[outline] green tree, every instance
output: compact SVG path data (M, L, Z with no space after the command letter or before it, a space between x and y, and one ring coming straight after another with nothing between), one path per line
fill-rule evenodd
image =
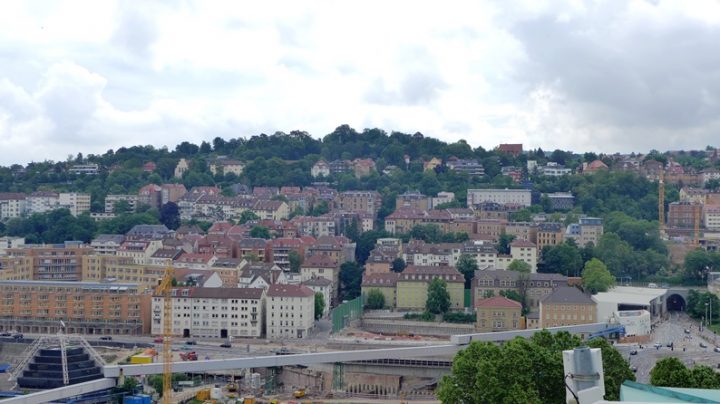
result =
M383 293L377 288L373 288L368 292L367 299L367 305L368 309L374 310L383 309L385 306L385 297Z
M516 271L516 272L525 273L529 273L531 272L531 268L529 264L524 261L515 259L508 265L507 270Z
M314 316L316 320L317 320L323 317L324 312L326 304L324 296L321 292L316 292L314 298L314 306L315 314Z
M516 236L504 233L502 234L501 234L498 240L498 248L497 246L498 253L503 254L510 254L510 244L515 240Z
M445 280L438 278L434 278L429 284L427 294L426 309L433 314L441 314L447 312L451 305L449 292L447 290L447 284Z
M247 223L249 221L259 220L261 218L251 210L244 210L240 215L238 223L243 224Z
M113 212L117 214L124 214L129 213L133 210L130 204L127 200L117 200L113 205Z
M340 268L340 273L339 275L341 284L340 287L340 295L343 300L348 300L353 299L360 295L361 284L363 269L358 263L349 261L342 264Z
M593 294L600 292L605 292L615 284L615 279L611 273L608 270L604 263L596 258L594 258L586 263L582 273L582 279L583 287L588 291Z
M177 204L173 202L168 202L161 206L160 212L160 216L159 221L167 227L172 230L176 230L181 224L179 208Z
M479 268L475 257L471 255L466 254L462 254L459 258L456 265L457 270L464 275L465 281L465 288L468 289L471 287L471 283L475 273Z
M250 231L250 237L257 238L269 239L273 237L271 236L268 228L263 226L255 225Z
M716 389L720 388L720 376L715 372L713 368L705 365L697 365L690 370L692 378L694 388L711 389Z
M538 271L548 273L558 273L567 276L578 276L583 266L583 259L580 251L575 245L565 242L555 246L547 246L543 247L541 255L541 261L539 265Z
M302 264L302 258L298 252L293 250L288 253L288 257L289 265L290 272L296 273L300 273L300 268Z
M691 371L677 358L673 357L668 357L658 360L650 373L650 381L652 385L664 387L692 387L693 384Z
M402 272L406 267L406 264L404 260L400 257L399 257L394 260L393 260L391 268L392 271L398 273Z
M685 256L683 277L687 280L696 282L704 280L708 272L717 271L720 266L720 254L706 251L702 249L697 249L690 252Z

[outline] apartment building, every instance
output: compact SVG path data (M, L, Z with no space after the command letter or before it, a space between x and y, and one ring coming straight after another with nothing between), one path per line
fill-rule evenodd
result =
M671 202L669 206L667 218L667 227L672 228L693 228L696 220L702 222L700 217L702 210L702 206L703 205L689 202Z
M184 287L171 289L172 311L172 334L183 338L196 337L212 338L247 337L259 337L263 336L264 318L264 306L265 290L256 288L221 288ZM152 299L152 335L163 335L164 305L163 296L155 294Z
M300 285L285 285L275 284L268 287L266 298L266 319L267 339L298 339L307 338L314 325L314 299L315 292L306 286Z
M397 306L396 293L397 283L400 277L400 273L391 272L383 273L364 274L361 285L361 295L362 293L364 303L367 304L367 299L371 290L378 290L384 295L385 307L389 308L393 308Z
M705 205L703 208L703 224L706 229L711 230L720 230L720 205Z
M45 213L53 210L59 208L59 194L55 192L43 191L36 191L27 196L26 205L29 214L38 213Z
M135 260L131 257L127 257L108 255L87 255L82 257L82 280L89 282L99 282L107 280L115 280L121 282L125 282L138 284L142 288L151 288L157 285L162 278L165 270L165 266L154 266L135 263Z
M322 236L317 238L315 242L307 246L306 251L306 256L315 256L317 255L326 256L334 260L339 263L350 262L355 262L355 254L356 244L346 237L344 236Z
M431 208L431 199L417 191L408 191L402 194L401 194L396 197L396 205L395 209L406 209L427 210Z
M462 253L473 257L480 268L496 265L497 257L497 250L493 245L479 241L468 241L462 245Z
M514 300L501 296L495 296L480 300L476 304L476 310L477 316L476 329L480 332L492 332L516 330L521 328L521 320L522 304Z
M234 175L239 176L242 174L245 167L245 164L239 161L231 159L223 158L221 159L219 158L210 163L209 168L213 175L214 176L219 174L224 175L231 173L236 174Z
M75 164L70 168L68 170L69 173L78 175L82 174L89 175L97 175L99 172L99 165L90 163L88 164Z
M33 280L33 261L32 257L24 256L12 256L0 255L0 280Z
M374 217L382 204L382 198L379 192L375 191L346 191L338 194L335 200L335 205L338 210L368 213Z
M8 256L15 257L28 257L32 260L33 272L32 280L80 281L82 276L82 257L93 253L93 248L79 244L66 242L65 244L47 245L27 245L22 248L6 249Z
M538 229L536 224L532 222L511 222L506 224L505 230L506 234L514 236L516 240L523 240L535 243L537 243L537 233Z
M451 309L458 310L464 308L464 276L457 271L454 267L444 266L408 266L400 275L397 284L396 292L397 308L401 309L420 310L424 310L426 306L428 286L433 279L438 278L443 279L447 284L447 289L450 295Z
M574 205L575 198L571 193L563 192L557 192L545 194L549 201L550 209L553 210L569 210L573 209Z
M94 254L99 255L115 255L122 245L125 240L125 235L107 234L101 234L91 241L90 246L94 249Z
M604 230L603 223L601 218L587 217L580 218L578 223L570 224L566 230L565 239L574 239L577 245L582 247L589 243L593 243L593 245L597 245L602 237Z
M0 193L0 220L4 220L21 217L27 212L27 206L26 195L22 193Z
M527 207L531 206L531 191L528 189L467 189L467 206L472 207L477 204L485 202L492 202L504 205L511 204L523 206Z
M420 240L411 240L403 249L403 258L407 265L434 266L438 265L455 266L463 250L463 245L460 243L438 243L430 244Z
M60 207L69 209L71 214L74 216L78 216L83 213L90 212L91 206L91 198L90 194L84 193L60 193L58 198L59 206Z
M560 244L564 241L565 233L565 227L560 223L549 222L547 223L539 223L537 231L537 248L538 252L542 251L543 247L548 246L554 246Z
M116 251L116 255L120 257L125 257L132 258L135 263L141 265L150 263L150 259L157 250L163 247L162 240L125 240Z
M558 287L552 293L541 300L539 305L540 327L544 328L594 323L597 322L597 303L577 288L575 287Z
M521 277L520 273L514 271L498 270L477 270L475 273L472 283L472 290L473 300L476 306L478 301L489 296L499 296L501 291L508 290L512 290L521 293L525 290L528 307L533 310L537 310L539 306L540 300L549 295L558 287L563 287L568 285L568 278L560 274L548 273L532 273L526 276Z
M0 330L15 330L26 333L52 334L60 331L61 321L65 323L65 332L92 335L144 335L150 331L150 295L144 294L138 284L81 282L41 281L11 281L0 281Z
M115 194L111 195L107 195L105 199L105 203L104 208L105 213L115 213L115 206L117 203L122 201L128 204L129 211L135 212L138 204L139 195L121 194Z

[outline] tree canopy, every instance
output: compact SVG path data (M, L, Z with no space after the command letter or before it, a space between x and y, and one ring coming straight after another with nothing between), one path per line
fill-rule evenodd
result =
M385 297L383 293L379 289L373 288L368 292L367 299L367 305L368 309L374 310L383 309L385 306Z
M445 280L438 278L434 278L428 285L426 308L430 313L437 314L447 313L451 305L449 292L447 290L447 284Z
M604 263L596 258L593 258L585 264L582 274L582 279L583 287L592 294L595 294L599 292L605 292L615 284L615 279L604 264Z

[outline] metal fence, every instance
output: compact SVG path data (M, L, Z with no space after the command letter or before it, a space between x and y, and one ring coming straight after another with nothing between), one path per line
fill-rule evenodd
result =
M351 321L359 319L362 315L363 311L363 300L362 295L352 300L344 302L331 311L332 329L333 333L337 332L348 326Z

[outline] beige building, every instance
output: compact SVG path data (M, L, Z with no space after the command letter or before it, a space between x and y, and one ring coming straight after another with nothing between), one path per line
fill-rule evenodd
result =
M0 256L0 280L33 280L33 261L32 257L26 256Z
M25 194L21 193L0 193L0 220L5 220L13 218L18 218L23 216L28 208Z
M13 257L27 257L32 260L32 280L80 281L82 277L82 257L93 253L93 249L84 245L72 243L67 243L64 245L55 245L51 246L39 245L27 245L22 248L6 249L8 256Z
M475 273L472 283L472 288L473 300L476 306L479 300L491 296L499 296L501 291L510 290L526 294L526 301L529 309L537 311L540 300L552 293L556 288L568 285L568 278L562 275L553 273L531 273L524 279L520 277L520 273L514 271L498 270L477 270Z
M518 302L502 296L496 296L480 300L476 304L477 321L476 327L479 332L491 332L515 330L521 328L521 319L522 305Z
M367 299L371 290L379 290L384 295L385 307L392 308L396 307L396 292L397 282L400 277L400 274L392 272L386 273L364 274L361 289L364 303L367 304Z
M61 327L61 321L65 323L67 333L110 335L144 335L150 331L150 294L144 294L137 284L46 281L0 281L0 330L15 330L19 332L49 334L59 332Z
M554 246L560 244L564 241L565 229L560 223L554 223L542 223L538 225L537 236L537 252L540 253L545 246Z
M184 287L172 289L172 332L174 336L218 338L226 339L230 337L261 337L263 333L264 310L263 306L265 290L253 288L224 288ZM164 314L163 310L164 300L162 296L154 295L152 301L152 335L162 335Z
M378 191L346 191L338 194L335 200L335 203L338 210L357 212L364 212L374 216L380 208L382 203L382 198Z
M82 280L90 282L100 282L109 279L114 279L121 282L130 282L139 284L143 288L151 288L157 285L164 275L165 266L155 266L136 264L132 257L92 255L87 255L82 257Z
M539 309L540 327L544 328L594 323L597 322L596 308L597 304L587 295L575 287L559 287L550 294L540 301Z
M71 214L74 216L77 216L81 214L86 212L90 212L91 206L91 198L90 194L84 193L59 193L59 203L60 207L69 209Z
M450 296L450 310L458 310L464 308L464 276L453 267L445 266L408 266L401 274L397 282L396 294L397 308L403 309L420 310L424 310L426 306L428 287L431 281L436 278L444 280L447 284L447 290Z
M568 239L574 239L578 246L583 247L589 243L597 245L602 237L604 228L603 223L601 218L585 217L586 218L581 218L577 224L572 224L567 227L565 238Z
M239 161L230 159L217 159L210 164L209 168L213 175L221 174L224 175L231 173L240 176L243 172L245 164Z
M122 194L116 194L112 195L107 195L105 199L105 203L104 208L105 213L115 213L115 204L121 201L124 201L128 203L128 206L131 212L134 212L138 203L138 195Z
M267 339L298 339L307 338L314 325L314 299L315 292L306 286L300 285L289 285L275 284L268 287L266 298L266 319Z
M492 202L504 205L510 204L523 206L527 207L531 206L531 191L527 189L467 189L467 206L471 207L477 204L488 202Z
M189 165L187 161L183 158L181 158L175 168L174 173L174 177L177 178L182 178L183 174L187 171L189 170Z

